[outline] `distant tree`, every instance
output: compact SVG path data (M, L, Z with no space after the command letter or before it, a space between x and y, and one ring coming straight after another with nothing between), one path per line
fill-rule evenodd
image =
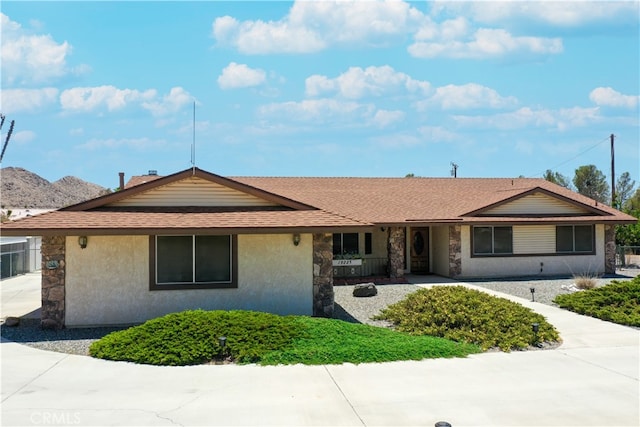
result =
M579 193L605 204L609 202L609 188L604 174L593 165L584 165L575 170L575 175L573 179L573 184L578 192Z
M629 172L624 172L617 180L615 189L616 195L615 206L618 208L623 208L625 204L633 194L635 185L635 181L631 179Z
M566 188L571 188L571 183L569 178L565 176L558 172L554 172L549 169L543 174L543 178L548 181L556 184Z
M623 208L625 212L638 211L640 212L640 189L637 189L633 195L632 197L631 197L624 203Z

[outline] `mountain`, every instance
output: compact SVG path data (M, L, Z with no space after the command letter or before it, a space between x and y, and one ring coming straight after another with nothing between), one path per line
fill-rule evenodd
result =
M17 209L28 208L60 208L74 204L106 194L109 190L101 186L84 181L76 177L68 176L52 183L34 173L22 168L14 167L0 168L0 203L3 208L13 208Z

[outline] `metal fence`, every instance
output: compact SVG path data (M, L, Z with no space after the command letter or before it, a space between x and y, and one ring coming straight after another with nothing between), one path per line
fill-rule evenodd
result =
M631 267L640 267L640 246L616 246L616 267L622 268Z
M333 274L335 278L365 277L376 276L386 276L388 272L387 269L387 258L364 258L362 261L362 265L352 266L333 266Z

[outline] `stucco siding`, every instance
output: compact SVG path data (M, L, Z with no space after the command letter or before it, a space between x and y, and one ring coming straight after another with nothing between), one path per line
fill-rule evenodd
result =
M604 274L604 225L595 225L595 241L596 253L592 255L545 255L490 257L471 257L470 226L462 227L462 278L531 276L538 275L542 276L584 274Z
M285 314L312 314L312 240L310 235L303 234L299 246L293 246L291 234L276 235L238 235L238 287L230 289L176 290L149 291L149 249L148 236L90 236L87 249L79 249L76 236L67 237L66 318L66 326L134 324L172 312L200 308L209 310L218 309L247 309Z
M445 276L449 276L449 226L441 226L439 227L431 227L431 241L433 249L431 252L432 254L432 270L434 274Z

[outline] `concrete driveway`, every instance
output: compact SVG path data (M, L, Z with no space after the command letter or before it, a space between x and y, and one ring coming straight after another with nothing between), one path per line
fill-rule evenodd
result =
M267 367L224 365L217 366L157 367L99 360L88 357L47 352L4 340L0 347L2 362L2 425L184 425L397 426L432 426L440 420L455 426L640 426L639 388L640 334L638 330L601 321L530 301L509 297L541 313L558 328L565 343L555 350L506 353L485 353L462 359L445 359L360 365L296 366ZM39 275L2 281L2 317L33 312L39 305ZM30 305L25 302L30 287L37 296Z

